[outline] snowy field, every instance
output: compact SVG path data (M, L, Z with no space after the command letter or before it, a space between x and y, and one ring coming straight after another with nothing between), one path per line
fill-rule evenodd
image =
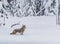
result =
M5 26L0 26L0 44L60 44L60 26L59 25L56 25L56 17L55 16L41 16L39 17L37 16L37 17L22 17L22 18L16 18L16 17L13 18L13 17L9 17L9 19L8 20L6 19L6 25ZM10 35L10 34L13 31L13 29L15 29L15 28L20 28L22 24L25 24L27 28L26 29L24 33L24 35L16 34L16 35ZM11 28L11 26L12 24L19 23L19 25L17 25ZM20 22L20 23L19 22Z

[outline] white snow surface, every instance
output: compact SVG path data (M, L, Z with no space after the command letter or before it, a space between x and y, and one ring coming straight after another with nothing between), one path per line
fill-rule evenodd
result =
M59 25L56 25L56 16L35 16L34 18L32 15L31 17L21 17L21 18L17 18L17 17L9 17L9 19L8 20L6 19L6 22L5 23L7 24L5 26L0 26L0 44L60 44L60 26ZM17 33L16 35L10 35L11 32L16 28L20 28L22 26L22 24L26 25L27 28L26 29L24 33L24 35L21 35ZM11 26L12 24L19 23L19 25L17 25L11 28ZM20 22L20 23L19 22Z

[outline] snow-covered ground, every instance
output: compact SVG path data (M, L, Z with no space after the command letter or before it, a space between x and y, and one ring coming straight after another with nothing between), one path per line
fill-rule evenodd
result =
M56 25L56 16L39 16L39 17L38 16L35 16L35 17L22 17L22 18L16 18L16 17L13 18L13 17L11 17L8 20L6 19L6 25L5 26L0 26L0 44L60 44L60 26L59 25ZM25 24L27 28L26 29L24 33L24 35L16 34L16 35L10 35L11 32L13 31L13 29L15 29L15 28L20 28L22 24ZM12 24L19 23L19 25L17 25L11 28L11 26ZM20 22L20 23L19 22Z

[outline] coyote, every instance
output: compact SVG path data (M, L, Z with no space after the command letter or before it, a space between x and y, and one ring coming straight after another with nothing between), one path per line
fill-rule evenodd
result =
M19 29L14 29L12 33L9 34L16 34L17 32L21 34L22 36L26 28L26 26L25 25L21 25L23 26Z

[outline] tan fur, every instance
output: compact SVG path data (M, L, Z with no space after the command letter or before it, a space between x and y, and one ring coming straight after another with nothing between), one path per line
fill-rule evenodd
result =
M22 36L26 28L26 26L25 25L21 25L23 26L19 29L14 29L12 33L9 34L15 34L18 33L16 32L21 33Z

